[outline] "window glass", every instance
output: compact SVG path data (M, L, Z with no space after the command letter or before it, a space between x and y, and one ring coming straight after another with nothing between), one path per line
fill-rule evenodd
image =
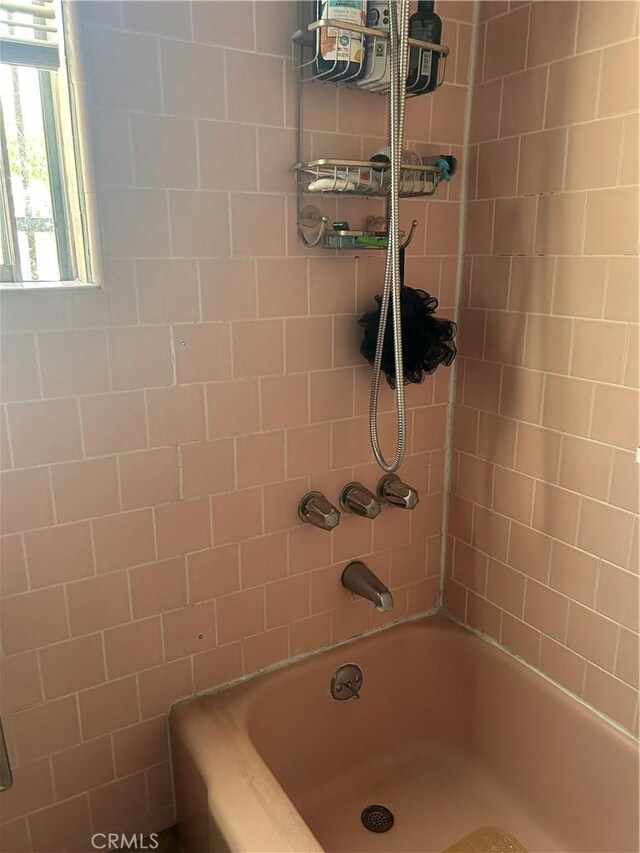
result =
M89 190L82 179L77 132L70 119L78 114L78 104L71 105L63 48L62 9L57 0L34 0L18 3L13 0L0 0L0 152L2 165L0 207L1 251L0 286L33 286L66 283L80 284L89 278L84 196Z

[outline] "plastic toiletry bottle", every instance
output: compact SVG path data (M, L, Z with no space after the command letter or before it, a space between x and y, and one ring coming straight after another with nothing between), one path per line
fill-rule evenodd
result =
M388 45L389 21L389 5L387 0L368 0L367 9L367 28L380 30L380 37L367 36L365 40L365 69L363 77L358 81L358 87L373 91L385 90L390 85L390 69Z
M314 63L314 75L320 79L336 81L353 82L363 75L365 68L365 39L363 34L335 27L321 27L317 29L316 48L316 55ZM328 19L364 26L366 21L367 7L367 0L316 0L316 20Z
M420 182L423 176L420 171L402 168L404 166L422 166L422 160L415 150L403 149L401 153L400 192L405 193L413 191L414 194L419 194ZM387 146L378 150L371 156L370 161L387 164L390 164L390 148ZM381 188L388 189L390 182L390 172L387 168L380 176Z
M409 55L409 70L407 80L407 90L414 94L421 94L434 91L437 86L438 70L440 56L438 52L426 49L420 49L412 44ZM409 20L409 34L411 38L435 44L441 44L442 28L442 22L439 16L435 13L433 0L419 0L417 12L412 15Z

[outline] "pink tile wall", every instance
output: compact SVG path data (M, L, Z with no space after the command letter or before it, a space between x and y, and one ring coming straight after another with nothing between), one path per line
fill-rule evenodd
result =
M174 822L166 736L166 711L175 700L382 624L382 617L339 586L345 562L361 557L394 589L394 619L428 609L438 598L445 411L449 377L447 370L408 391L409 452L402 472L423 496L413 515L387 508L374 524L348 516L332 535L301 525L296 514L297 500L312 486L336 501L341 486L356 477L372 488L380 477L369 450L367 414L370 369L359 359L357 316L372 305L383 275L380 254L339 255L302 248L294 229L295 91L288 36L297 28L295 2L130 2L75 3L84 20L91 123L107 271L105 292L2 294L2 359L2 712L16 781L2 797L3 851L83 850L92 832L157 830ZM434 97L411 100L406 112L410 145L460 155L471 29L470 2L442 4L446 41L451 47L448 82ZM369 155L385 141L385 101L365 93L310 87L306 94L306 143L317 156ZM403 204L404 219L422 222L407 262L408 281L439 296L446 316L454 311L459 185L456 181L434 201ZM360 200L339 205L356 226L380 206ZM383 391L381 427L388 448L393 441L392 395Z
M638 3L610 2L482 3L471 131L468 230L460 320L460 353L454 423L450 539L445 581L445 607L503 644L628 729L638 730L638 469L634 452L638 443L638 232Z

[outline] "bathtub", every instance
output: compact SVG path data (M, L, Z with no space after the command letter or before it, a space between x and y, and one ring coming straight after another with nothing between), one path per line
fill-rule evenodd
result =
M507 831L528 851L619 853L638 850L638 743L506 653L442 616L405 623L327 651L174 709L169 717L179 825L184 853L284 851L444 851L481 827L492 826ZM357 662L364 676L359 700L335 701L329 694L331 675L345 662ZM364 807L381 803L393 813L394 822L389 832L373 833L360 820Z

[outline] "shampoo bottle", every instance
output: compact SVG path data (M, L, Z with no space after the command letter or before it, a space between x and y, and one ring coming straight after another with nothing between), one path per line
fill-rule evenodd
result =
M367 36L365 40L366 44L365 72L362 78L358 83L359 87L372 91L384 90L390 86L390 70L388 44L389 22L389 5L387 0L368 0L367 7L367 28L379 30L381 34L379 38Z
M438 69L440 54L434 51L411 46L409 57L409 70L407 80L407 90L414 94L418 94L434 91L437 85ZM442 22L439 16L435 13L433 0L419 0L417 12L412 15L409 20L409 34L411 38L436 44L441 44L442 28Z
M360 78L365 70L365 51L364 36L357 32L339 29L335 27L322 27L317 29L316 54L314 66L315 76L325 80L351 82ZM366 21L367 0L316 0L316 20L328 19L337 20L364 26Z

